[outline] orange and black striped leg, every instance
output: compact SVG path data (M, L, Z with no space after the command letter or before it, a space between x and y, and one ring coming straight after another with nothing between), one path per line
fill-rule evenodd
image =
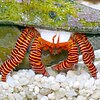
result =
M78 55L78 49L76 44L73 40L72 42L72 45L68 47L71 47L69 48L68 49L68 55L67 59L62 62L59 64L55 66L53 66L53 70L59 71L62 70L69 70L73 69L78 61L78 57L79 53ZM69 43L69 45L70 45L70 44Z
M11 58L15 57L18 52L20 48L23 44L23 43L27 36L30 29L31 28L25 28L22 32L20 36L17 40L15 47L15 49L13 49L10 55Z
M34 32L34 37L36 35L36 31L38 36L38 32L33 28L35 27L26 27L22 32L20 36L17 40L15 47L12 51L10 55L10 59L11 58L15 57L18 52L23 44L24 42L25 39L26 41L26 37L31 33L29 32Z
M33 43L31 47L29 58L30 65L31 65L33 70L37 73L39 74L43 74L44 76L48 76L49 75L45 68L46 67L42 64L41 57L42 48L40 42L39 43L38 38L35 38Z
M93 46L91 44L88 40L86 36L87 35L82 34L82 37L87 49L88 49L88 51L91 56L92 61L94 62L95 58ZM81 35L81 34L80 33L80 35Z
M6 76L9 72L13 70L14 67L18 65L18 64L22 62L22 58L23 59L27 49L34 35L34 32L30 32L29 34L24 41L23 44L17 52L16 56L14 56L14 57L9 59L2 64L1 66L2 80L2 81L6 81Z
M82 39L82 40L85 44L87 49L84 49L84 51L89 53L91 56L90 56L93 62L95 58L94 51L94 50L91 44L88 40L85 34L81 33L80 34L78 33L74 33L76 34L76 38L78 38ZM85 48L85 47L84 46L84 48Z
M76 38L76 40L78 44L78 45L80 48L80 50L82 54L83 60L86 65L87 66L92 77L97 78L97 70L94 64L93 65L94 59L94 51L92 46L89 42L85 36L86 35L81 35L83 34L79 35L77 33Z

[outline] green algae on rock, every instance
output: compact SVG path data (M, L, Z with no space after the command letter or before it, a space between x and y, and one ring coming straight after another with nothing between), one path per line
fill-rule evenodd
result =
M9 21L19 25L24 25L24 26L28 25L45 28L46 29L58 30L62 30L78 32L91 32L91 34L100 33L100 11L83 5L78 3L74 0L31 0L28 2L16 2L19 0L3 0L5 1L0 1L0 15L3 15L1 16L0 17L0 23Z
M14 47L17 39L20 33L20 31L16 28L12 26L13 27L9 26L11 27L7 26L0 26L0 59L1 57L3 61L8 58L6 58L7 56L8 55L9 55L11 51Z

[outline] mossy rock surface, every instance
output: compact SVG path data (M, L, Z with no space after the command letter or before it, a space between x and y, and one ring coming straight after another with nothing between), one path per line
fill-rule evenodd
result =
M100 11L86 6L78 3L77 0L22 0L22 2L17 2L20 0L1 0L0 3L0 24L8 24L12 22L14 24L26 26L32 25L30 26L41 27L46 29L59 30L64 30L73 32L87 32L93 34L100 34Z

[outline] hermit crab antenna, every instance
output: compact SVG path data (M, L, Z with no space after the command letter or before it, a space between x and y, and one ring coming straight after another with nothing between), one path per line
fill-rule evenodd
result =
M54 39L56 36L56 34L55 34L52 39L52 40L54 44Z

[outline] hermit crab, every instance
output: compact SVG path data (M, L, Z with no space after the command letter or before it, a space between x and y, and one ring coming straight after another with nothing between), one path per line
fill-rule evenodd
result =
M35 72L47 76L49 75L45 68L45 65L42 63L41 58L42 50L48 50L52 54L58 54L63 50L68 51L68 56L65 60L54 66L53 65L53 70L59 71L73 69L73 68L77 63L79 54L78 51L79 48L83 58L83 60L86 65L87 66L92 77L96 78L97 76L97 70L94 64L93 64L95 57L93 48L91 44L88 40L84 33L88 32L94 32L94 34L98 33L100 32L100 28L97 26L100 26L100 13L98 10L92 9L90 8L77 3L74 1L70 0L66 1L64 0L60 1L52 0L47 0L43 1L33 0L34 1L26 2L19 2L15 1L11 2L6 2L2 1L0 13L2 12L2 13L4 17L0 16L0 25L5 25L5 22L10 25L14 25L23 26L24 28L21 34L18 38L14 49L11 51L10 56L5 62L0 65L0 71L2 75L2 81L6 81L6 78L7 74L19 64L21 63L28 48L31 42L33 42L32 43L29 56L29 61L32 68ZM52 38L52 42L48 42L50 41L44 39L36 28L38 27L41 28L56 30L62 30L69 31L72 33L68 41L64 42L60 42L61 36L60 32L57 39L57 41L55 44L55 39L57 35L53 35ZM12 15L12 9L15 11ZM17 12L17 17L16 15ZM33 41L31 40L34 39Z

